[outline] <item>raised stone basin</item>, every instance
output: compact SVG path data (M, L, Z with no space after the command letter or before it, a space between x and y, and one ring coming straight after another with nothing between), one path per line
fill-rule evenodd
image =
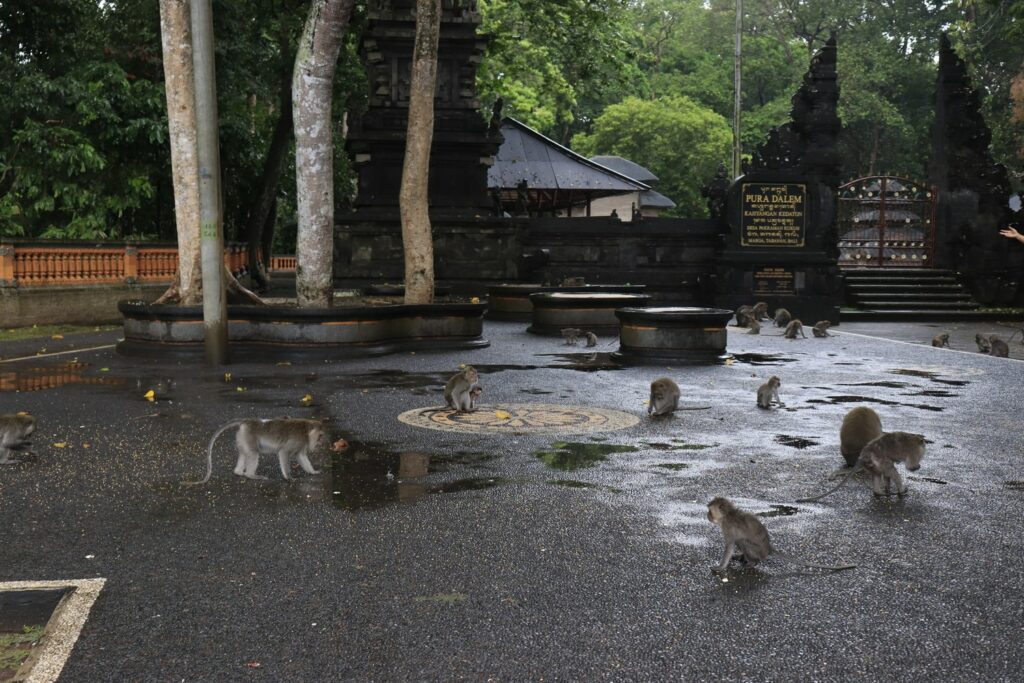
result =
M616 315L616 309L624 307L645 307L650 299L649 295L639 294L607 293L533 293L529 298L533 306L532 323L527 332L543 335L558 335L562 328L573 327L599 334L615 334L619 328L619 321Z
M372 356L404 351L467 349L486 347L490 343L482 337L485 304L445 303L420 305L341 306L326 308L299 308L293 305L228 306L229 356L233 359L271 360L288 358L325 359ZM201 306L154 305L142 302L121 301L118 307L124 318L124 339L117 347L119 354L165 356L169 354L202 357L204 332Z
M568 286L547 286L537 283L525 283L521 284L507 284L493 285L488 288L488 306L487 319L498 320L528 322L532 321L533 305L528 297L535 293L609 293L642 294L645 289L645 285L611 284L599 284Z
M642 364L693 364L718 362L726 359L727 323L734 313L730 310L713 308L663 307L647 308L630 307L618 309L615 313L620 323L620 347L612 357L619 362Z

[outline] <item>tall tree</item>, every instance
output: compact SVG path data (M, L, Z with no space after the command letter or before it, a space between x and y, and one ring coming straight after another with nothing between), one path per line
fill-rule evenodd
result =
M355 0L313 0L298 48L293 76L293 114L296 144L296 174L298 219L296 287L299 306L330 306L333 296L333 228L334 204L332 99L333 83L339 53Z
M406 143L399 199L405 262L405 304L429 303L433 300L434 280L434 259L432 233L429 212L429 166L434 124L434 106L441 13L441 0L416 0L416 32L411 68L410 89Z

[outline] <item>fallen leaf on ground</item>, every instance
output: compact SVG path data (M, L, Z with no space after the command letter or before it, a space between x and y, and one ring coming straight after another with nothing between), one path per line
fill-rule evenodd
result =
M143 395L145 399L146 399L152 403L155 399L155 391L151 389L148 391Z
M302 405L307 406L311 404L313 400L312 395L307 393L300 401Z
M731 365L735 363L735 359L731 358L729 358L725 360L725 364L727 365Z
M236 392L244 392L246 388L239 386L236 387Z
M63 335L57 334L51 335L51 339L56 340L62 340L64 339Z
M278 366L291 366L291 363L287 361L282 361L275 364Z
M346 450L349 448L349 444L344 438L339 439L332 444L331 449L333 451L338 452Z
M496 410L494 414L497 418L502 419L511 419L511 414L506 411L502 410Z
M52 444L55 448L59 448L61 449L66 448L68 444L65 442L57 442Z
M83 449L89 449L91 446L91 444L87 443L83 443L82 446Z
M257 661L254 661L246 663L246 667L252 669L257 669L262 667L261 663Z
M30 415L28 414L30 413L23 411L19 411L17 414L17 416L22 416L22 417Z
M104 368L100 368L100 372L109 372L109 368L107 367L102 367Z
M479 297L472 297L470 301L472 305L473 304L478 304L481 302L480 301Z
M229 372L225 372L224 375L224 379L226 382L231 380L232 376L233 375Z

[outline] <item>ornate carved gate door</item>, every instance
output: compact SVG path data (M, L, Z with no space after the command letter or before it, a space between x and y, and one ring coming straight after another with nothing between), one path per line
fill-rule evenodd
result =
M892 176L870 176L840 186L838 203L839 265L844 268L867 267L931 267L934 258L935 212L935 191L926 184Z

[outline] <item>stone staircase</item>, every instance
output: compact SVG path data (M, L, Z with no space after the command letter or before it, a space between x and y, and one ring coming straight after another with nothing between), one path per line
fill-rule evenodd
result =
M878 268L849 270L844 271L846 286L846 305L841 318L853 320L911 319L948 319L964 317L970 318L978 316L980 306L958 280L955 272L949 270L917 268Z

